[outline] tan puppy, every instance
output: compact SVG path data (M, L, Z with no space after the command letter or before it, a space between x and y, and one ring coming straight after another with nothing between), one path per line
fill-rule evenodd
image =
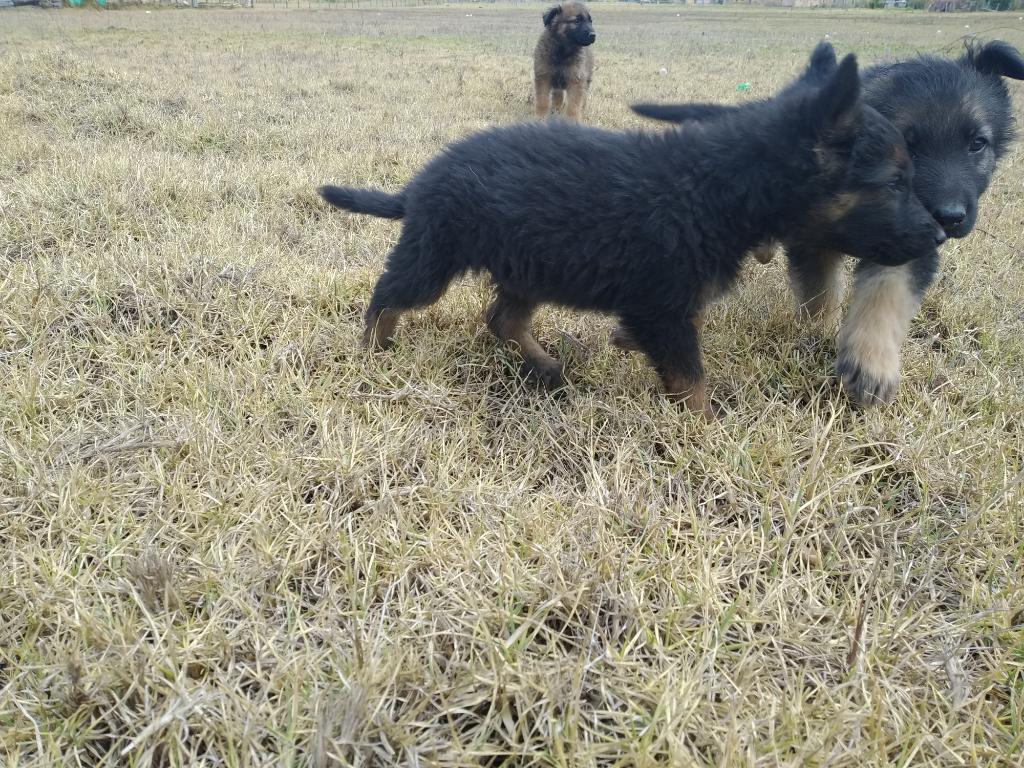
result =
M578 121L582 114L591 82L594 64L593 52L590 46L596 39L589 10L583 2L569 0L551 8L542 16L545 28L536 46L534 57L536 116L543 118L554 110L560 110L568 95L565 113L568 118Z

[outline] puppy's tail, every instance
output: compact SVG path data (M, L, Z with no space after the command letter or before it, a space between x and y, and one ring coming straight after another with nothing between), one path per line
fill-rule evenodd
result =
M325 201L335 207L354 212L392 219L402 219L405 214L405 194L392 195L379 190L350 188L328 185L320 186L318 191Z

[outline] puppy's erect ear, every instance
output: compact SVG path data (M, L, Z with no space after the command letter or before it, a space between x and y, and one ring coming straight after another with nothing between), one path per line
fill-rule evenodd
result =
M824 83L828 77L837 70L837 62L834 47L828 42L822 41L816 47L812 53L807 67L799 79L803 82L818 84Z
M631 105L631 109L638 115L662 121L677 123L689 121L704 121L713 120L736 111L739 107L728 105L709 103L668 104L658 104L643 103Z
M1006 42L995 40L980 46L977 41L966 42L967 50L960 62L973 68L984 74L1005 77L1024 81L1024 58L1018 50Z
M817 134L831 143L843 143L853 138L859 126L862 114L861 87L856 59L853 54L848 54L818 92L812 99L810 116Z
M550 27L554 21L554 20L561 12L561 5L556 5L546 11L543 16L543 22L545 27Z

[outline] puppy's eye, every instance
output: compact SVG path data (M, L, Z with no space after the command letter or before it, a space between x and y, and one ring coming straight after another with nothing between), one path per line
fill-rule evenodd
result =
M970 153L977 153L983 151L988 145L988 140L981 136L976 136L971 141L968 148Z

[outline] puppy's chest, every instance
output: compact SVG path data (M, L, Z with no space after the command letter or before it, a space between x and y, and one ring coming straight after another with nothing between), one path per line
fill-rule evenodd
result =
M550 39L542 42L542 52L539 58L544 62L551 73L552 78L563 83L562 87L568 83L588 82L592 74L593 66L593 55L589 48L563 44Z

